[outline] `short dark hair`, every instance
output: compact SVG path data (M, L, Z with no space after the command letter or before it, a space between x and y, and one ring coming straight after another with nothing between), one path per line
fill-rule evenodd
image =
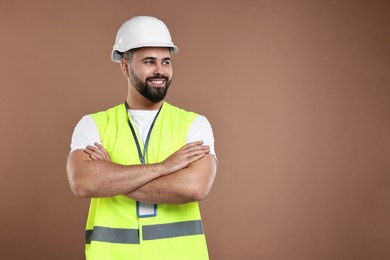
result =
M131 60L132 62L134 51L136 49L131 49L127 51L122 53L122 58L125 59L130 62Z

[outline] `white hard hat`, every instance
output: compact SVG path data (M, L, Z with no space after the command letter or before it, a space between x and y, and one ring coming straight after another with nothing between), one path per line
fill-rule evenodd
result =
M123 53L129 50L142 47L166 47L170 48L172 52L178 53L178 48L173 44L170 33L166 25L160 20L154 17L146 16L136 16L129 20L124 23L119 29L117 33L111 56L112 61L116 62L120 62L123 57Z

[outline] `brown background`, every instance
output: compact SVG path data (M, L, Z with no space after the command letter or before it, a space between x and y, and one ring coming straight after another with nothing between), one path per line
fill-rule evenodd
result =
M104 109L123 101L126 94L126 83L118 68L109 58L116 32L121 23L134 15L154 15L166 22L180 51L174 58L175 79L167 100L177 105L206 115L214 126L219 163L218 176L211 194L201 204L211 259L322 260L390 259L390 60L389 45L390 6L388 1L151 1L37 1L0 1L0 87L1 144L0 157L0 259L83 259L83 233L88 207L88 200L77 199L70 193L65 172L65 164L73 128L82 115Z

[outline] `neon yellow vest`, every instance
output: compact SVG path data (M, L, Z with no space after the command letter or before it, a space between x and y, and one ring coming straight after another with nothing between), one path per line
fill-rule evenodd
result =
M101 260L141 259L146 260L199 260L208 259L207 247L202 225L198 202L177 205L167 204L157 204L157 215L153 217L141 218L137 217L137 202L122 195L113 197L105 198L92 198L86 228L86 259ZM186 135L191 124L197 115L178 108L164 102L152 131L146 156L146 163L156 163L161 162L185 144ZM136 145L128 124L128 116L125 106L121 104L106 111L91 115L97 124L103 146L108 152L113 162L124 165L131 165L140 164ZM141 151L143 149L141 141Z

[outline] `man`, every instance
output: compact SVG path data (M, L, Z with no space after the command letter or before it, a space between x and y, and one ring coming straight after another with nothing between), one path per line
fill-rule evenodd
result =
M67 167L68 178L72 192L77 196L92 198L86 228L86 259L148 259L165 260L208 259L207 248L198 205L198 201L202 200L208 195L216 174L216 161L212 128L205 117L175 107L163 100L171 83L173 73L171 57L171 52L177 53L178 49L173 43L167 27L163 22L153 17L142 16L133 18L123 24L118 31L112 53L112 60L119 63L121 71L127 80L128 90L126 102L105 111L83 117L77 125L73 134L70 154L68 158Z

